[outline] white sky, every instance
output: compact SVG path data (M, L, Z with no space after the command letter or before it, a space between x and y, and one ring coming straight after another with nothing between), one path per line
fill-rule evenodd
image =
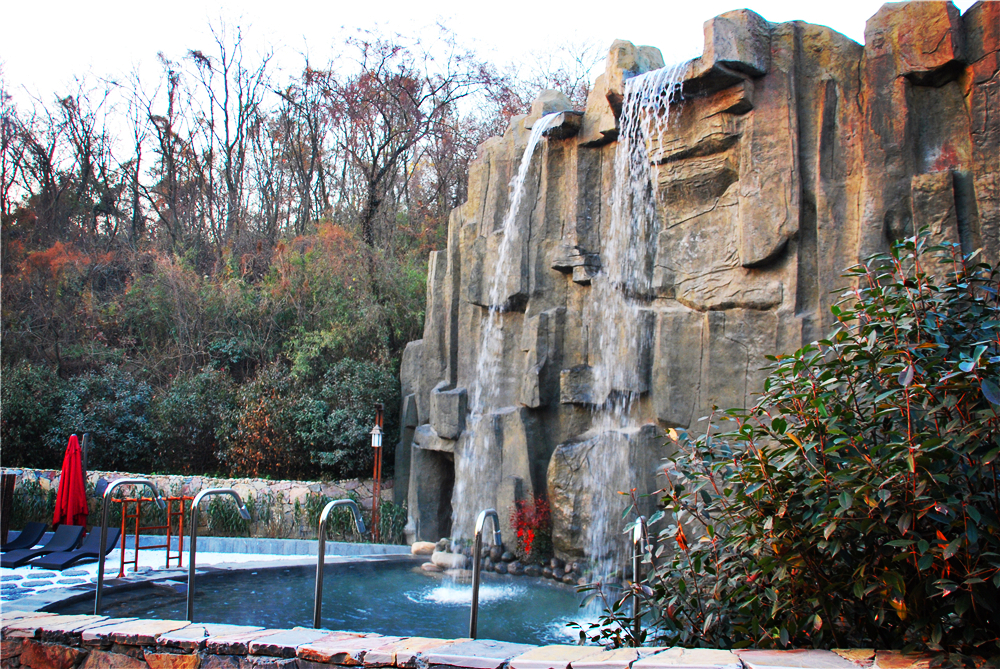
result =
M361 0L326 2L311 0L231 0L146 2L133 0L3 0L3 36L0 40L0 65L9 88L40 94L42 98L70 90L73 76L88 75L117 77L142 64L142 69L155 68L158 50L177 60L189 49L212 50L207 25L219 19L242 25L251 43L274 48L278 65L295 71L301 62L298 54L307 50L316 65L329 60L333 41L341 29L374 28L414 35L440 19L465 43L473 43L481 53L502 64L567 40L593 39L603 46L618 38L659 47L668 63L699 55L702 45L702 23L717 14L743 6L739 0L661 0L633 2L549 2L453 0ZM749 6L771 22L801 20L828 25L856 40L863 41L864 22L883 4L877 0L753 0ZM973 4L973 0L958 0L957 5L963 11Z

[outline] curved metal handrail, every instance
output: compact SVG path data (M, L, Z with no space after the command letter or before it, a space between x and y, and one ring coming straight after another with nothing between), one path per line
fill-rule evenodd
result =
M146 478L122 478L114 481L108 485L103 494L100 551L97 586L95 597L95 614L100 616L106 552L102 549L106 546L108 522L109 503L112 492L118 487L125 485L143 485L149 487L152 491L154 500L162 511L165 507L165 503L153 483ZM124 534L121 538L122 551L126 547Z
M493 509L488 509L481 512L476 520L473 559L473 578L469 637L473 639L477 638L479 596L482 556L482 535L486 519L491 518L494 531L494 545L499 546L503 545L499 525L499 518L497 512Z
M641 632L641 613L639 609L639 597L637 588L641 578L641 564L648 530L645 516L639 516L633 528L633 584L632 605L633 627L633 638L637 640Z
M341 499L329 502L324 508L320 517L318 531L317 566L315 582L314 599L313 627L319 629L321 622L323 575L325 558L326 526L330 512L337 506L347 506L351 509L359 535L363 535L366 530L359 507L355 501L350 499Z
M213 495L226 494L232 496L236 501L240 515L245 520L250 521L250 516L239 494L231 488L214 488L203 490L196 495L191 507L189 557L189 563L186 606L186 619L193 622L193 601L195 590L195 573L197 542L197 515L199 504L204 497Z

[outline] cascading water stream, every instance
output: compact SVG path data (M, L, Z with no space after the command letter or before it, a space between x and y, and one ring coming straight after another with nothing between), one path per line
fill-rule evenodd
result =
M526 183L534 152L546 132L559 117L559 113L549 113L535 121L517 171L509 186L509 205L500 230L499 247L488 294L488 314L482 323L475 384L470 395L468 423L466 434L472 436L463 440L465 447L455 454L456 481L452 497L453 521L452 535L454 539L460 538L466 529L471 528L476 515L484 508L494 503L485 501L490 498L491 490L483 490L477 495L470 487L489 488L486 475L496 443L494 425L480 426L481 421L493 419L489 412L499 409L501 380L499 376L503 353L502 313L509 308L507 304L508 289L513 278L520 275L520 267L515 268L512 255L521 243L523 231L517 224L519 210L527 188Z
M596 579L604 580L624 562L621 515L626 501L616 492L631 488L638 474L630 460L629 433L634 437L640 422L635 414L638 397L648 389L642 360L652 343L641 312L642 305L651 299L652 271L658 227L655 191L656 167L650 164L649 144L660 144L668 126L671 102L678 98L687 62L632 77L626 82L615 161L610 223L602 241L601 271L592 279L590 325L596 329L592 385L593 414L591 431L592 442L582 485L592 494L591 521L587 526L586 545L594 564Z

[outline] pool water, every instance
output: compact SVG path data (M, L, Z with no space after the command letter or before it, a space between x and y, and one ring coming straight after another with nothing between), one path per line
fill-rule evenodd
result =
M472 585L453 582L438 575L429 575L410 564L354 564L328 565L324 578L323 628L390 635L457 638L468 636ZM315 567L290 567L198 575L193 615L196 621L262 626L272 628L311 627ZM479 638L538 644L574 641L578 633L566 624L571 621L581 621L591 617L578 606L583 597L570 586L534 579L484 573L480 589ZM106 616L185 620L185 582L170 581L139 589L104 593L102 614ZM93 613L93 599L61 606L53 612L68 614Z

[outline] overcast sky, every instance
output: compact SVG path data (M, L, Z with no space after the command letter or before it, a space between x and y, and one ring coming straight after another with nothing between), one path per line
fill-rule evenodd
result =
M298 54L308 51L314 64L329 60L334 39L343 29L374 28L416 36L439 20L455 32L463 42L474 44L481 53L502 64L568 40L593 40L608 47L616 37L661 48L669 64L701 53L703 21L720 13L744 6L736 0L659 0L636 2L485 2L474 0L376 0L340 2L309 0L232 0L147 2L132 0L6 0L3 12L4 35L0 43L0 62L7 85L47 96L68 89L74 75L120 76L140 65L155 69L157 51L178 59L189 49L212 50L207 24L220 19L243 26L252 45L274 49L279 67L295 70L301 62ZM771 22L801 20L827 25L862 42L865 22L883 3L873 0L755 0L749 6ZM973 4L973 0L955 2L963 11Z

